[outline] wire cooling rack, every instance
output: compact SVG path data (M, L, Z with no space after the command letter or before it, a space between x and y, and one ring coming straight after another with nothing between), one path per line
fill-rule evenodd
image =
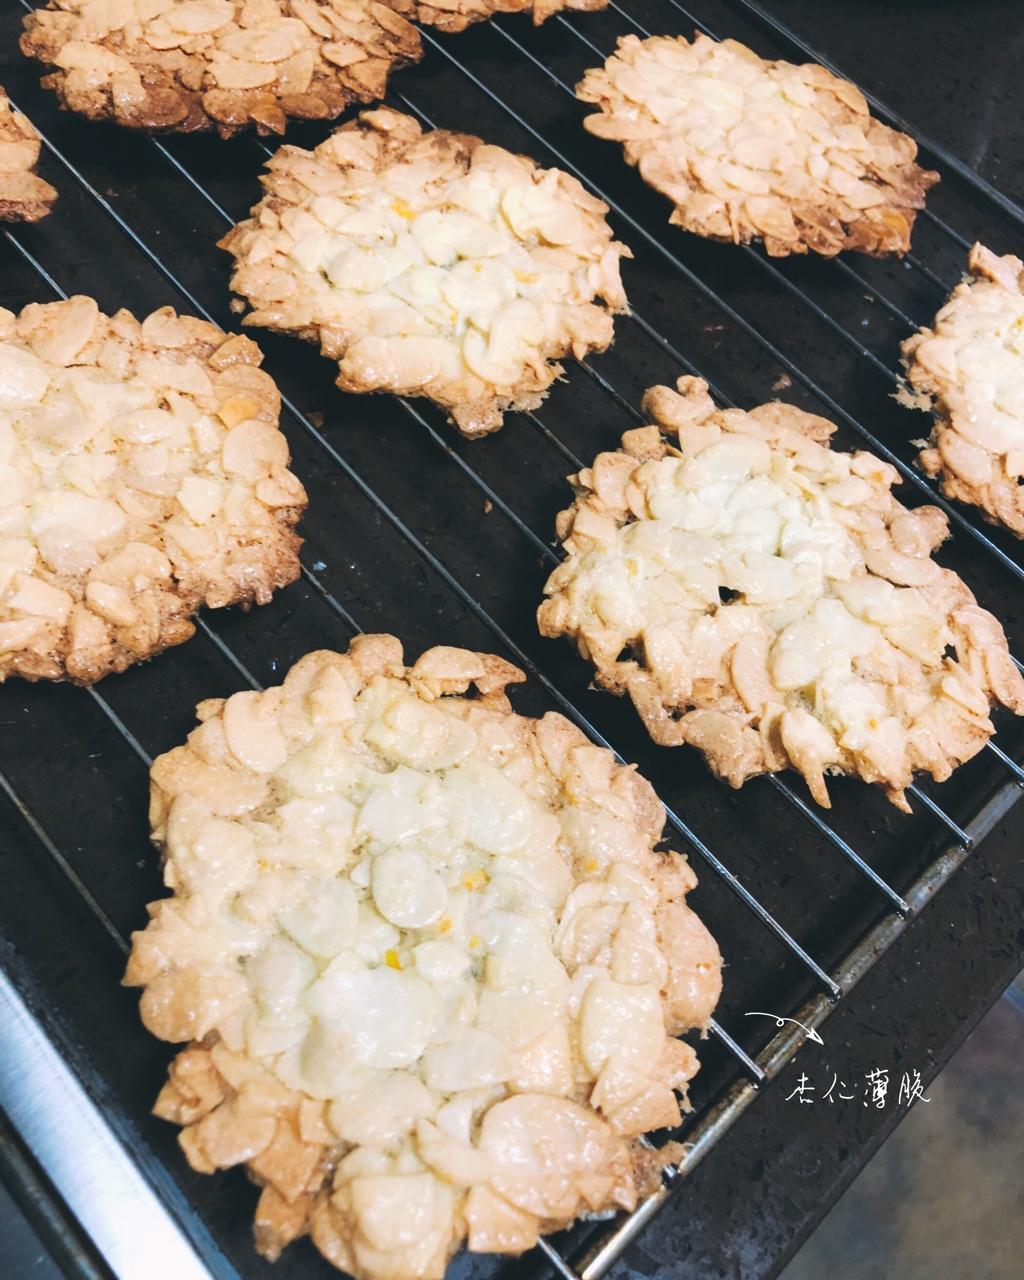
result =
M736 23L715 31L676 0L624 6L613 1L604 15L555 18L539 33L516 21L497 20L466 37L445 40L425 30L426 64L395 79L388 101L432 126L473 129L574 174L609 205L616 231L644 260L644 275L611 354L581 362L541 411L510 417L501 438L517 436L544 471L576 469L641 418L636 367L706 376L720 404L737 382L731 351L745 352L761 383L758 396L742 388L746 405L783 390L839 422L847 442L875 451L900 470L910 502L927 500L945 511L954 533L950 556L995 610L1024 580L1019 544L948 501L914 467L908 437L925 429L911 415L887 408L881 428L862 409L861 379L871 379L875 400L896 390L898 340L932 314L957 277L977 226L1020 231L1024 211L938 144L921 139L925 162L936 165L954 191L950 221L930 209L922 214L914 250L899 266L858 259L781 265L753 247L720 251L665 227L665 205L641 190L608 143L601 151L582 137L572 86L584 68L604 60L619 34L705 31L714 36L760 33L759 51L829 63L758 3L730 0ZM415 575L453 603L445 608L527 670L546 701L659 782L672 843L690 854L702 878L701 895L719 885L716 930L728 958L738 934L758 933L743 955L752 964L764 947L779 957L778 1012L798 1019L761 1044L733 1006L711 1024L712 1081L680 1132L687 1149L677 1171L631 1215L581 1227L541 1246L540 1259L568 1280L599 1280L663 1205L799 1049L1023 794L1018 736L990 742L961 786L909 788L917 818L892 815L864 788L842 790L846 805L833 817L811 806L786 780L773 776L729 798L688 762L681 792L672 766L584 685L568 659L509 622L505 600L481 588L481 562L454 550L451 528L406 508L407 493L338 427L328 424L284 378L297 348L256 335L270 354L266 366L284 388L285 427L303 463L344 482ZM12 98L41 130L47 157L44 169L68 204L95 221L112 274L145 277L147 296L227 326L232 322L212 239L244 215L256 197L254 174L273 148L250 138L227 144L167 138L129 141L60 116L24 67L5 72ZM464 446L432 409L397 399L409 436L393 435L402 451L414 437L444 485L432 497L444 509L474 503L505 523L501 541L533 594L559 556L550 541L553 514L568 492L545 484L539 503L528 491L532 463L521 475L488 457L491 441ZM376 544L365 550L322 516L314 494L301 573L309 615L340 644L367 622L366 599L390 571ZM833 907L825 894L799 909L800 926L785 923L788 898L733 849L768 805L776 829L829 864L823 883L843 865L850 894ZM124 913L111 907L9 751L0 750L0 786L14 814L88 908L110 944L127 953ZM140 792L153 753L169 744L149 720L166 655L150 668L88 690L60 690L75 714L101 716L135 761ZM261 688L278 668L278 658L256 648L262 613L244 622L214 613L199 619L200 644L231 687ZM41 300L82 289L83 265L36 229L4 230L9 263L34 278L31 295ZM168 241L179 219L176 197L158 212L132 181L132 166L145 163L162 196L180 185L182 207L203 208L202 239ZM812 361L795 356L785 338L787 314L814 346ZM699 317L699 340L680 336L672 316L677 301ZM348 555L359 565L351 592L332 578L332 565ZM96 138L127 150L97 174ZM868 94L877 116L914 134L914 128ZM565 414L581 405L596 423L581 428ZM459 643L464 637L456 625L433 641ZM839 353L835 378L821 373Z

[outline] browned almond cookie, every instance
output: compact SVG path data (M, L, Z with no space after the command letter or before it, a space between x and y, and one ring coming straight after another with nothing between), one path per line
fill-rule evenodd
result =
M13 110L4 90L0 86L0 220L12 222L34 222L48 214L58 194L54 188L35 173L41 145L37 132L27 118Z
M59 303L27 305L18 315L0 308L0 682L8 675L90 683L192 637L192 617L201 606L266 603L274 590L296 579L299 569L294 526L306 504L306 492L288 468L288 445L278 428L279 396L272 379L258 368L262 356L251 339L227 335L211 324L162 308L140 322L125 310L106 317L91 298L79 296Z
M719 42L699 33L691 42L683 37L624 37L602 68L588 71L577 89L577 97L600 108L583 122L590 133L623 143L626 158L649 184L676 204L670 221L701 236L740 244L760 239L771 256L812 251L829 257L849 248L874 255L907 253L915 218L938 175L917 166L915 141L874 119L860 90L818 65L767 61L733 39Z
M358 1280L438 1280L457 1248L517 1255L580 1216L632 1209L681 1150L675 1143L656 1151L639 1140L649 1130L679 1125L698 1057L677 1035L707 1026L721 990L722 955L686 899L697 880L683 856L659 848L665 813L648 783L556 713L536 719L514 713L504 690L524 675L499 657L448 647L432 648L407 667L394 636L355 639L347 653L313 652L294 665L281 687L201 702L197 730L153 764L151 818L171 896L151 904L149 926L135 934L125 983L144 988L140 1009L148 1030L165 1040L190 1043L175 1059L155 1113L183 1127L179 1140L190 1165L202 1174L242 1164L261 1189L255 1220L256 1248L270 1259L306 1233L329 1261Z
M904 342L902 352L910 390L899 397L914 407L933 410L934 422L930 440L918 459L928 475L939 477L944 495L980 507L988 520L1004 525L1024 538L1024 262L1012 255L1000 257L976 243L968 258L969 276L955 289L932 323Z
M253 307L245 322L317 340L324 355L339 361L338 386L352 392L382 391L428 397L446 409L461 432L473 436L500 428L505 409L536 409L562 369L559 358L605 349L613 339L613 313L627 309L618 264L630 251L612 239L604 204L587 193L576 179L468 135L441 130L425 132L414 119L390 109L376 109L343 126L312 152L284 145L269 162L263 201L220 242L236 258L231 287Z
M643 401L653 425L625 433L620 451L600 454L592 466L572 478L577 501L559 516L557 530L569 557L550 576L538 617L543 635L566 635L595 666L597 683L618 694L628 693L656 743L697 746L716 774L737 788L749 777L790 767L802 773L817 803L828 807L826 774L850 774L879 785L900 809L916 770L942 780L981 749L995 730L988 715L994 703L1024 714L1024 681L1013 663L1002 628L956 574L933 561L932 552L947 535L947 518L934 506L906 510L890 492L900 478L894 467L866 452L846 453L829 449L832 422L776 402L750 410L716 409L702 380L682 377L676 391L658 386Z
M566 10L591 12L604 9L610 0L416 0L415 7L417 20L446 32L460 32L472 24L497 15L527 13L531 15L535 25L539 25L555 14Z
M48 6L26 17L21 51L57 69L42 81L57 93L63 106L96 120L111 120L136 130L189 132L214 128L224 138L252 125L261 134L284 132L288 118L333 119L353 102L370 102L384 96L390 71L416 61L423 55L419 34L409 19L415 16L415 0L49 0Z

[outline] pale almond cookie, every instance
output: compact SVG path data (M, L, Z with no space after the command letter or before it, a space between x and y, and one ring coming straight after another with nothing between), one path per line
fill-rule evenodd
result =
M13 109L4 90L0 86L0 221L19 222L35 222L49 213L57 195L56 190L34 172L42 148L39 135L28 119Z
M63 106L96 120L111 120L136 130L189 132L214 128L224 138L250 126L263 134L284 132L288 118L332 120L351 104L371 102L384 96L390 71L416 61L423 55L419 33L409 19L415 16L415 0L49 0L48 6L27 16L21 51L56 69L42 81L57 93Z
M576 96L601 110L583 121L588 132L623 143L626 158L650 185L670 198L676 207L669 221L701 236L740 244L760 239L771 256L812 251L829 257L849 248L874 255L908 252L914 220L938 174L918 167L916 142L873 118L859 89L817 65L767 61L734 40L716 41L698 33L691 42L682 37L623 37L603 68L587 71Z
M980 608L959 576L935 563L930 554L948 534L946 516L934 506L907 510L891 494L899 473L868 452L834 452L827 447L834 424L789 405L775 402L749 411L716 409L702 380L683 377L677 391L657 386L643 400L653 425L625 433L620 451L600 454L592 467L572 477L577 501L559 516L557 530L569 556L551 575L537 619L544 636L567 635L596 667L599 685L630 696L656 743L697 746L714 772L736 788L753 775L793 768L802 773L817 803L829 807L825 774L851 774L882 786L892 803L906 810L905 790L918 770L941 780L982 748L994 730L988 714L994 702L1024 714L1024 687L997 619Z
M90 683L192 637L197 608L268 602L274 589L297 578L299 541L292 529L307 501L303 487L287 468L288 444L278 428L279 396L272 380L258 368L262 356L251 339L227 335L211 324L162 308L140 322L125 310L106 317L91 298L77 296L61 303L28 305L18 315L0 308L0 682L8 675Z
M494 16L505 14L529 13L535 25L539 25L555 14L566 10L594 12L606 8L609 0L416 0L416 16L419 21L447 32L460 32L472 24Z
M935 319L932 328L924 328L903 343L902 352L909 388L898 397L910 406L933 411L934 423L930 439L918 459L926 474L939 477L944 495L980 507L988 520L1002 524L1024 538L1024 262L1012 255L1000 257L976 243L968 257L969 276L955 289Z
M268 163L264 200L220 242L236 258L231 287L253 307L245 323L285 331L319 342L322 353L339 362L338 386L349 392L383 391L428 397L446 409L461 432L473 436L500 428L504 409L536 409L562 368L556 361L570 352L578 358L611 344L614 312L627 309L618 263L630 250L612 239L604 204L587 194L576 179L463 133L424 131L414 119L390 109L378 109L346 124L312 152L284 145Z
M149 926L135 934L125 983L145 988L140 1007L145 1025L163 1040L192 1042L175 1059L155 1113L184 1127L179 1140L192 1167L202 1173L243 1163L262 1189L255 1220L256 1247L271 1260L306 1232L329 1261L359 1280L438 1280L456 1249L518 1254L582 1214L632 1208L681 1148L652 1149L637 1141L647 1130L678 1125L698 1059L678 1033L707 1026L721 988L721 958L715 942L685 901L696 880L684 857L657 849L665 814L649 784L555 713L536 719L514 714L504 690L524 675L497 657L441 646L406 667L398 640L382 634L355 639L347 654L312 652L293 667L281 687L200 703L200 727L152 767L151 821L171 896L151 905Z

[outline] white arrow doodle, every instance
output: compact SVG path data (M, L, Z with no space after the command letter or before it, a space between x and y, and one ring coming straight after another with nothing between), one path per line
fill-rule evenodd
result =
M788 1018L779 1016L771 1013L756 1011L745 1013L745 1016L762 1016L774 1019L776 1026L780 1029L787 1021L802 1028L809 1039L823 1046L824 1042L816 1030L808 1027L794 1018Z

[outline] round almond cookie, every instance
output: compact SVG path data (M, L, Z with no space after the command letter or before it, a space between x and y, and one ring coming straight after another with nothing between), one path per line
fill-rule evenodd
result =
M909 388L899 396L907 405L934 411L932 436L918 458L927 475L939 477L944 495L980 507L988 520L1004 525L1024 538L1024 262L1012 255L1000 257L976 243L967 258L969 275L953 292L929 328L924 327L903 343L902 352Z
M606 8L610 0L416 0L416 17L421 22L447 32L461 32L472 24L497 15L527 13L531 15L535 25L539 25L555 14L566 10L592 12Z
M875 255L907 253L916 214L939 175L916 165L916 142L873 118L859 89L818 65L764 60L743 44L697 34L691 42L682 37L623 37L603 67L588 71L577 89L577 97L600 108L583 122L590 133L622 143L628 163L637 166L645 182L674 201L671 222L699 235L735 244L761 239L768 254L778 256L811 251L830 257L848 248Z
M241 1164L262 1188L255 1216L256 1248L271 1259L306 1232L329 1261L359 1280L438 1280L456 1249L518 1254L580 1215L632 1208L681 1149L674 1143L658 1152L638 1139L648 1130L678 1125L698 1059L677 1033L707 1026L721 988L721 958L715 942L685 900L696 881L684 857L657 849L665 814L649 784L555 713L536 719L513 713L504 689L524 675L497 657L446 647L432 648L407 668L396 638L358 637L347 653L313 652L295 664L280 687L200 703L200 726L152 767L151 819L171 896L150 905L151 923L135 935L125 983L143 988L141 1017L155 1036L190 1045L176 1056L154 1110L182 1127L180 1142L191 1166L202 1173Z
M562 370L558 358L604 350L613 339L613 312L627 309L619 274L619 258L632 255L612 238L604 204L587 194L578 180L465 134L423 129L413 118L381 108L345 125L312 152L284 145L268 163L264 200L220 242L236 259L231 287L253 307L245 322L319 341L323 354L339 362L338 386L349 392L382 391L428 397L446 409L464 435L478 435L500 428L504 409L535 409Z
M867 452L837 452L827 448L834 424L789 405L775 402L750 410L716 410L703 380L684 377L676 385L648 390L643 405L653 425L626 432L619 451L600 454L591 467L570 478L578 496L556 525L569 557L551 574L538 618L542 635L567 635L595 666L597 683L613 692L629 694L654 741L665 746L689 743L701 750L714 773L737 788L749 777L793 767L802 774L816 802L829 807L825 774L850 774L880 785L897 808L909 809L904 792L919 769L941 780L981 749L994 731L988 712L994 702L1024 714L1024 683L1011 658L1003 630L956 574L930 558L947 534L946 516L935 507L905 508L892 496L897 470Z
M34 222L49 213L57 195L56 190L36 174L35 168L39 158L41 143L37 132L28 119L13 109L4 90L0 86L0 221L15 222Z
M409 19L415 16L415 0L48 0L48 5L26 16L21 51L56 69L42 81L56 92L63 106L94 120L110 120L136 130L190 132L214 129L224 138L252 126L261 134L284 132L288 118L330 120L351 104L371 102L385 95L390 70L418 61L423 54L419 33Z
M88 296L27 306L18 315L0 308L0 681L10 674L88 684L192 637L197 608L269 602L273 590L297 578L299 540L292 530L307 502L303 487L287 468L288 444L278 428L279 396L254 342L164 307L140 322L124 309L108 318Z

